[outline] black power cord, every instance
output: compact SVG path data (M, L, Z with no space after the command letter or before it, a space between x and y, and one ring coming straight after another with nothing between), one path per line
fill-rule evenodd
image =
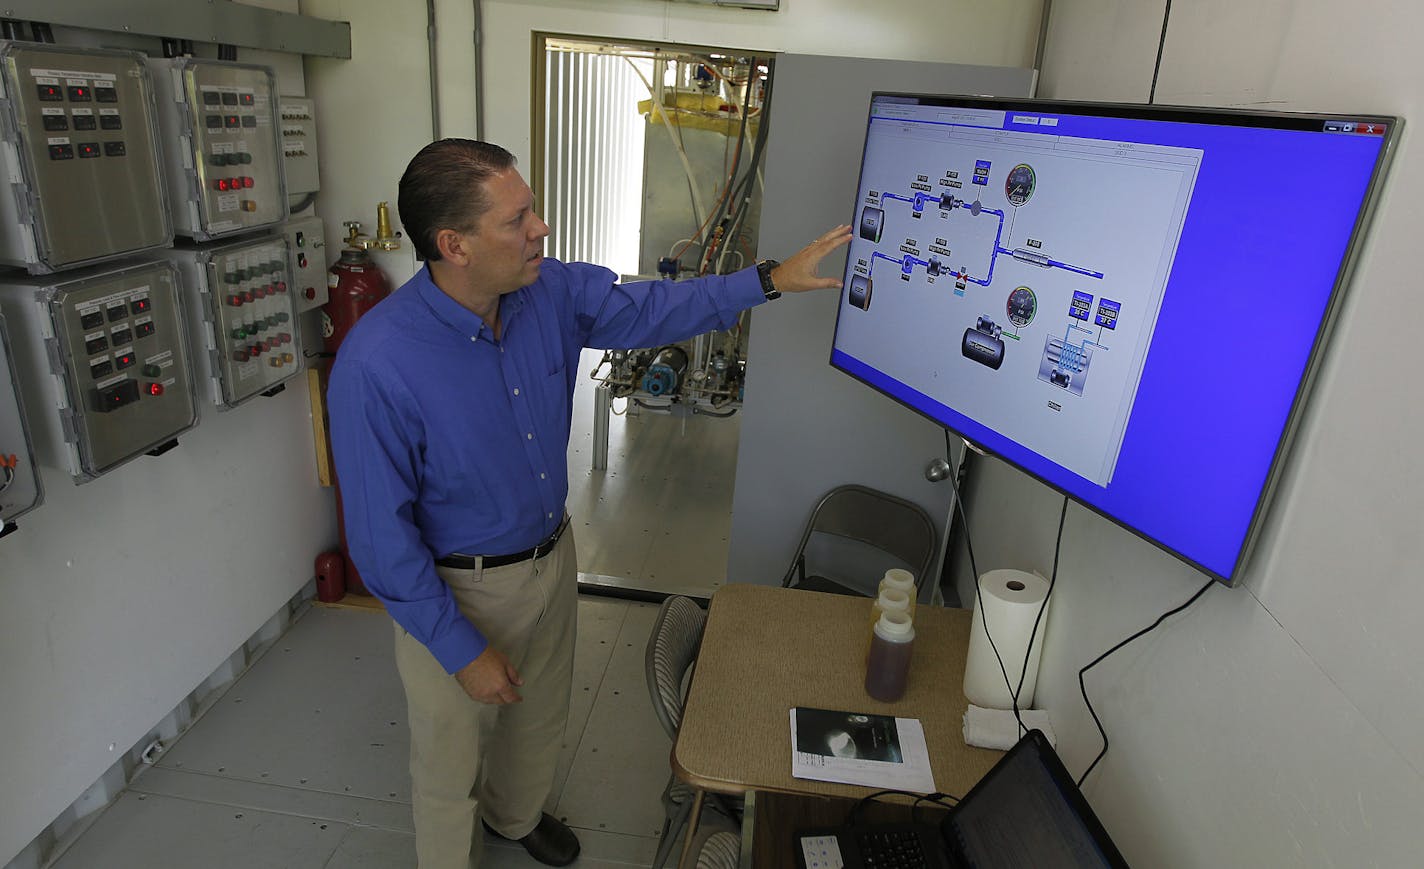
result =
M1029 658L1028 650L1032 649L1033 641L1055 585L1068 500L1065 496L1060 515L1052 570L1048 590L1036 616L1030 635L1017 687L1009 675L1001 653L993 639L984 611L981 581L972 545L972 536L955 473L948 477L954 490L955 504L961 518L967 552L974 577L976 601L984 627L986 637L994 654L1006 686L1011 696L1012 708L1021 736L1029 731L1023 721L1018 701L1026 675ZM946 428L946 459L952 462L952 444L950 432Z
M844 826L854 826L857 817L864 806L882 796L893 795L901 795L915 798L911 806L911 815L912 821L916 819L916 812L921 802L934 802L948 807L958 802L960 798L940 792L934 792L927 794L921 794L912 791L896 789L885 789L868 794L856 802L848 812Z
M1080 788L1087 777L1107 752L1109 744L1106 732L1087 695L1084 679L1086 672L1120 649L1158 627L1168 618L1187 609L1200 598L1216 583L1216 579L1210 579L1186 602L1162 614L1150 625L1123 640L1099 656L1079 671L1080 688L1084 701L1098 728L1103 742L1101 750L1076 782Z
M1091 703L1086 690L1085 676L1088 671L1125 646L1156 629L1167 619L1188 609L1216 583L1216 579L1210 579L1184 603L1160 615L1153 623L1121 641L1097 657L1079 671L1080 692L1102 738L1102 748L1092 762L1076 781L1080 788L1088 776L1108 751L1109 740L1102 722ZM1056 539L1053 564L1047 592L1034 621L1028 643L1030 649L1055 586L1068 500L1066 494L1061 507ZM964 511L961 494L955 474L948 476L954 490L955 503L961 518L966 548L975 580L976 600L982 614L982 591L967 516ZM1014 714L1022 736L1028 729L1022 721L1018 700L1027 673L1028 657L1026 653L1017 688L1011 681L1002 657L989 632L986 620L985 632L1012 697ZM945 429L947 460L952 461L950 432Z

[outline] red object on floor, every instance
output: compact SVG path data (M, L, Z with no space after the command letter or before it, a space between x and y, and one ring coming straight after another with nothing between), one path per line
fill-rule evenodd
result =
M318 600L328 603L339 601L346 593L346 557L339 551L329 551L317 556L315 563L316 587Z

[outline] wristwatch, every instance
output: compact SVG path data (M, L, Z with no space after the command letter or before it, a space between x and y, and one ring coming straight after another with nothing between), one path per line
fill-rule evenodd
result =
M772 270L780 265L779 261L772 259L767 259L757 262L756 269L766 300L773 300L779 298L782 294L774 285L771 275Z

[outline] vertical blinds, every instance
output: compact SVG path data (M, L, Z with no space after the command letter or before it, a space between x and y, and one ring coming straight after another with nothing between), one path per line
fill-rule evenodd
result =
M637 102L648 97L647 87L632 64L640 64L646 75L651 75L652 60L566 50L546 51L545 152L545 218L552 230L546 248L557 260L597 262L621 274L636 272L638 266L645 123L637 110Z

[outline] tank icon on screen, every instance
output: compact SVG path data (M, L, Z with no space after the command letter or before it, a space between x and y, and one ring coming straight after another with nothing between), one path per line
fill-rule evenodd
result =
M851 279L848 297L850 304L864 311L868 311L871 301L873 286L873 281L869 276L853 275Z
M884 218L884 210L868 206L862 210L859 232L861 238L878 244L881 240Z
M982 316L977 319L975 328L966 329L962 341L962 356L995 370L999 369L1003 361L1004 343L1000 336L1002 329L989 318Z

